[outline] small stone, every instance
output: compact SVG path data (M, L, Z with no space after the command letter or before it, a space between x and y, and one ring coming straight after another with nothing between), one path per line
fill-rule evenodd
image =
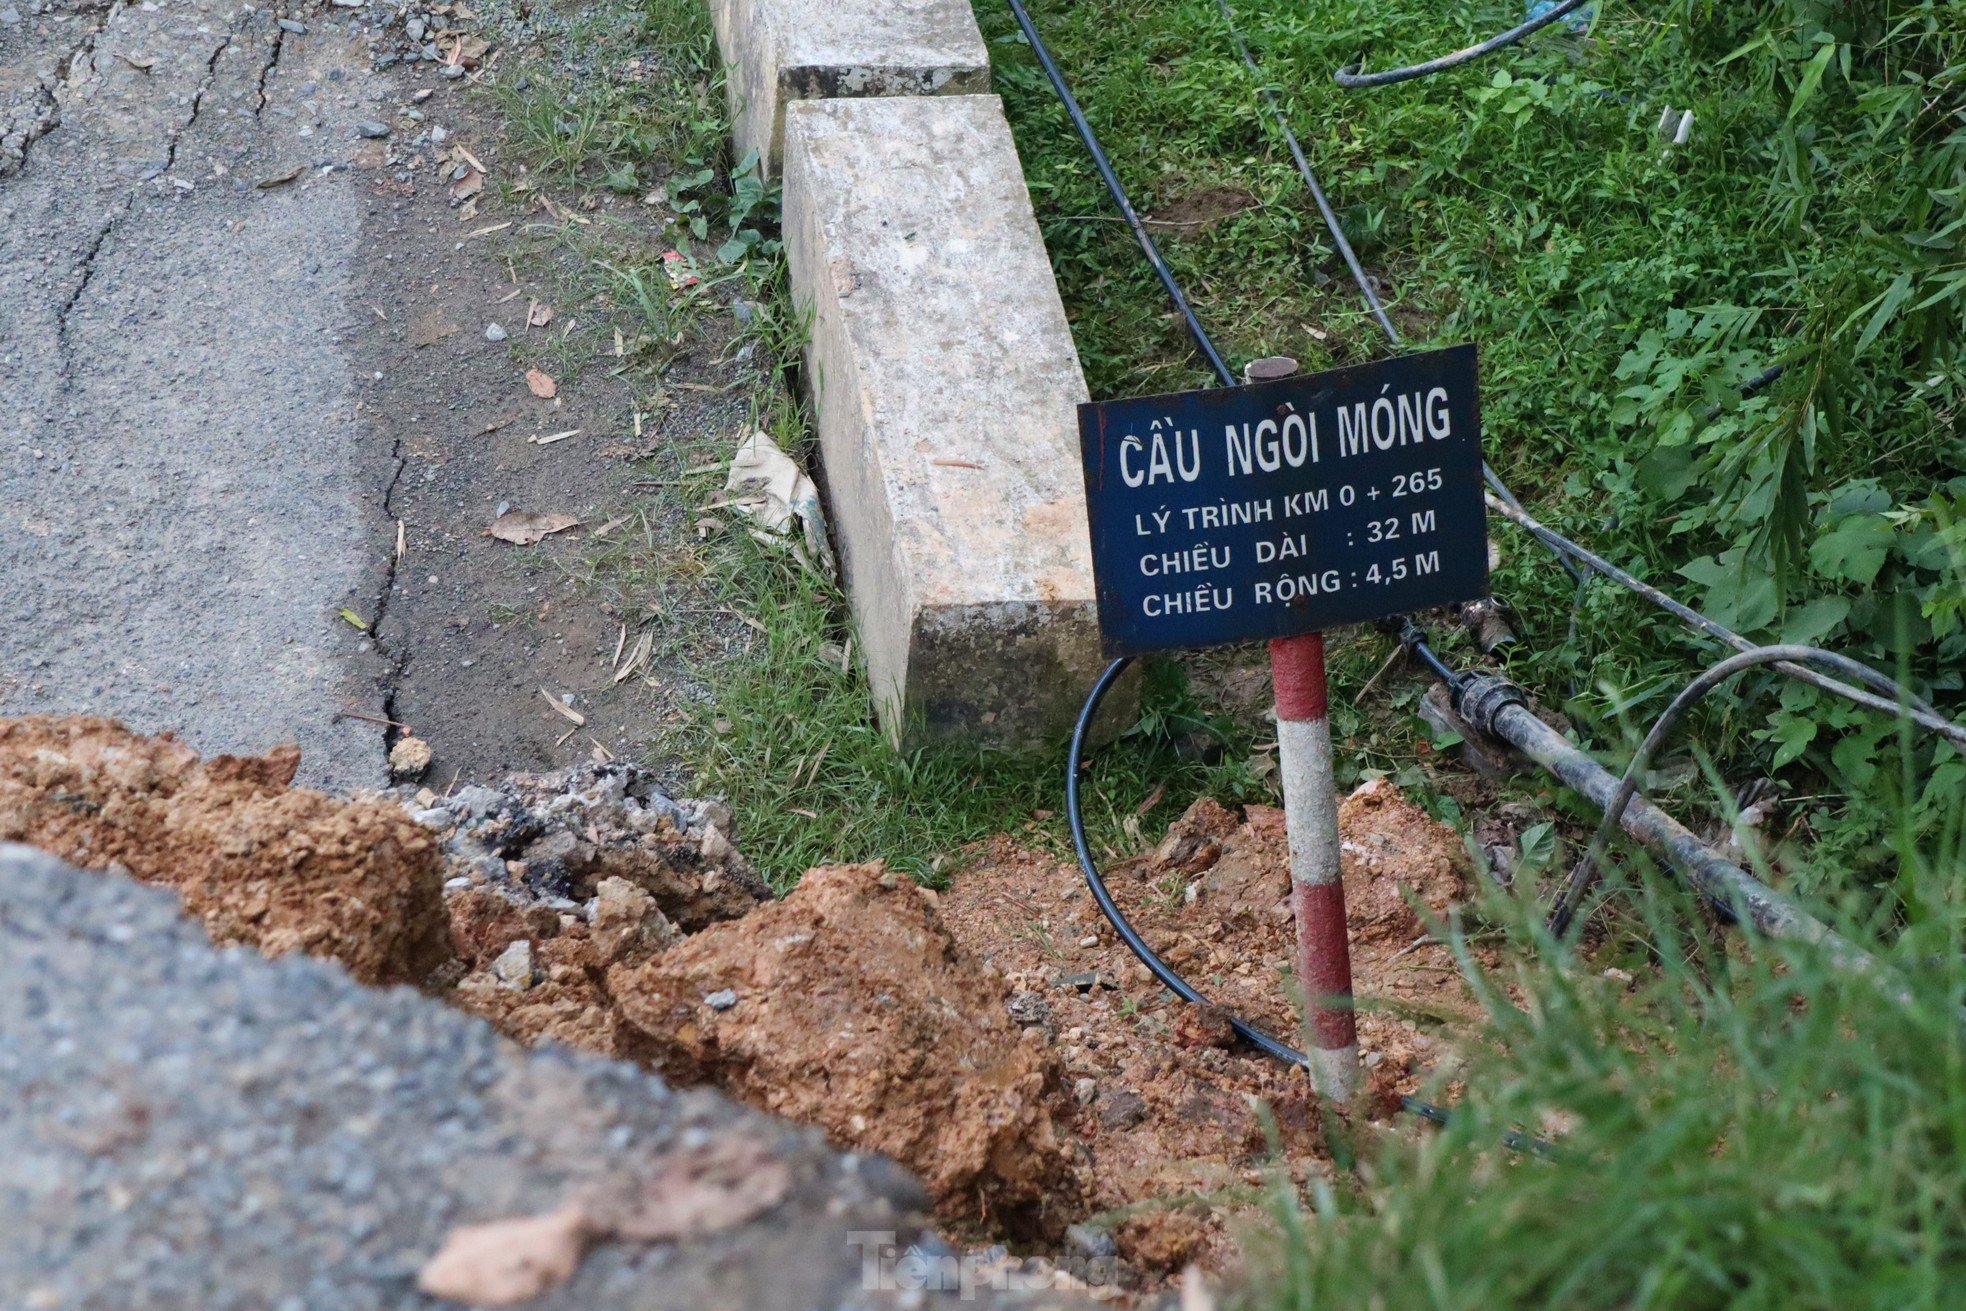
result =
M1099 1115L1102 1126L1110 1130L1121 1131L1135 1127L1147 1118L1147 1108L1144 1098L1138 1093L1129 1089L1119 1089L1109 1094L1103 1100Z
M1037 993L1021 989L1008 999L1006 1005L1011 1018L1021 1026L1043 1025L1051 1019L1050 1005Z
M412 812L411 817L414 822L424 827L439 830L451 828L455 821L449 810L439 807L433 807Z
M20 24L23 20L18 8L9 7L0 10L0 23L11 26Z
M431 126L430 133L430 140L433 145L442 144L452 134L443 126L439 124ZM425 118L420 112L413 110L408 112L408 116L417 121L421 121Z
M1082 1077L1074 1083L1074 1098L1080 1106L1088 1106L1097 1098L1098 1086L1096 1080L1088 1077Z
M277 20L278 27L288 33L299 35L305 35L308 30L305 24L297 20L283 17Z
M501 325L495 322L487 323L484 333L486 340L493 342L505 341L509 334Z
M533 964L532 947L529 940L519 939L511 942L491 963L490 971L502 986L515 990L523 991L531 987L533 978Z
M598 883L590 917L596 947L611 962L637 951L664 948L679 940L681 935L657 906L653 897L644 889L618 876L609 876Z
M376 120L364 120L356 123L356 132L360 137L368 139L380 139L389 136L390 129L388 125Z
M471 785L457 790L450 798L449 805L452 810L477 818L493 813L503 805L504 797L494 789L480 785Z
M441 70L441 75L448 80L456 80L464 76L465 71L461 65L445 64Z
M388 761L391 772L395 777L413 777L421 775L430 765L432 757L431 749L426 741L412 736L405 736L397 741L390 751Z
M411 19L405 25L405 32L412 41L421 42L425 36L426 26L421 19Z
M726 1011L734 1007L738 1002L739 998L735 990L726 988L707 995L704 999L705 1004L718 1012Z
M1091 991L1099 983L1096 971L1060 976L1054 980L1054 987L1061 989L1074 989L1083 994Z
M474 879L467 875L461 875L446 880L443 885L445 893L460 892L474 885Z
M1088 934L1079 939L1078 945L1082 948L1095 948L1098 944L1098 939L1096 935L1092 934Z
M1064 1240L1067 1251L1071 1254L1089 1260L1103 1260L1116 1255L1118 1246L1111 1232L1084 1224L1073 1224L1065 1230Z

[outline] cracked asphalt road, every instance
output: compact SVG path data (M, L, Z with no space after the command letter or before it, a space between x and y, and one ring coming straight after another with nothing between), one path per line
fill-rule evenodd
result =
M364 203L344 166L387 86L348 41L296 42L271 11L193 0L53 8L4 0L0 20L0 488L12 549L0 586L0 713L106 712L147 731L172 729L203 750L259 750L288 739L302 744L304 782L347 787L384 782L383 728L336 712L383 713L386 663L339 609L370 615L389 582L383 502L399 466L391 443L361 425L345 342ZM305 137L272 113L313 95L324 127ZM256 186L300 168L311 185Z

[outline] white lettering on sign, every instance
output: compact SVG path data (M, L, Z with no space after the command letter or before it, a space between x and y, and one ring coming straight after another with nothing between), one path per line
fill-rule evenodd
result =
M1254 602L1260 605L1279 603L1287 604L1304 597L1334 593L1342 588L1340 571L1333 569L1310 575L1285 575L1275 580L1253 584Z
M1338 408L1335 418L1340 456L1358 456L1373 448L1384 452L1397 446L1418 445L1430 440L1442 440L1453 435L1447 390L1436 386L1428 391L1389 396L1385 392L1368 404L1362 401Z
M1211 547L1204 542L1192 547L1173 552L1145 555L1140 560L1140 571L1146 576L1160 576L1170 574L1198 572L1227 568L1232 558L1230 547Z
M1162 420L1154 420L1146 443L1131 433L1121 441L1119 452L1121 478L1126 486L1134 488L1161 483L1190 482L1197 480L1202 470L1200 435L1198 428L1184 434L1177 429L1162 431Z
M1150 619L1172 615L1193 614L1229 610L1233 604L1234 589L1199 586L1190 591L1149 595L1142 600L1142 614Z

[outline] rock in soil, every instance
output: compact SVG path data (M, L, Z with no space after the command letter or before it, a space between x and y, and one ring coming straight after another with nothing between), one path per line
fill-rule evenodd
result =
M171 736L140 737L112 720L83 716L0 719L0 841L25 842L91 869L115 869L175 889L217 942L245 942L274 957L296 951L338 959L363 983L421 983L450 956L436 842L395 806L379 801L345 801L289 786L300 760L297 748L279 748L263 757L216 756L206 761Z
M933 895L875 864L812 870L789 895L738 920L704 930L642 965L611 970L608 985L628 1022L646 1036L656 1066L676 1082L712 1084L752 1104L828 1130L837 1140L894 1157L920 1175L944 1214L1026 1238L1061 1230L1075 1201L1076 1178L1058 1124L1072 1109L1056 1060L1025 1041L1005 1010L1003 981L957 948L936 912ZM710 998L729 988L744 998L743 1005L719 1012Z
M638 963L678 942L685 933L745 914L770 895L715 822L729 818L719 803L671 799L648 772L613 762L536 775L519 774L496 788L474 784L443 798L421 792L400 797L420 821L444 836L447 897L455 958L437 980L452 1001L523 1042L551 1039L610 1055L649 1061L653 1055L643 1035L623 1022L608 982L609 968ZM522 943L533 967L524 987L500 961Z

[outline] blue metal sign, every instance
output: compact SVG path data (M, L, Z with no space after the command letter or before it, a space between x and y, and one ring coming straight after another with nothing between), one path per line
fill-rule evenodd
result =
M1080 405L1079 416L1101 628L1109 656L1295 635L1481 597L1488 591L1475 347L1463 346L1253 385Z

